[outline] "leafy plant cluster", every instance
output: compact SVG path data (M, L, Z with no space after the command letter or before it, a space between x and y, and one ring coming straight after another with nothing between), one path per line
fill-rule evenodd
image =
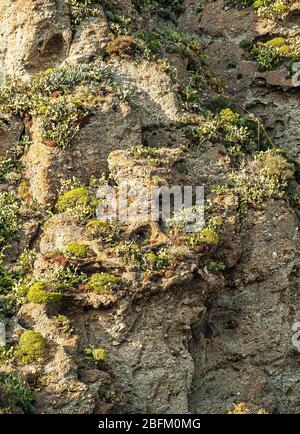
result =
M155 252L149 252L145 251L137 244L131 241L124 241L126 242L119 243L114 249L115 254L134 266L138 269L149 272L154 272L165 269L169 262L168 256L166 250L162 248Z
M265 149L270 146L270 140L260 120L251 115L247 116L243 116L228 108L222 110L216 115L210 114L203 119L198 126L189 127L186 131L186 137L191 145L190 150L192 153L202 148L207 141L215 143L219 142L224 144L230 156L236 158L241 156L245 153L254 154L256 151Z
M10 157L1 157L0 160L0 184L2 183L6 183L13 184L21 180L22 174L22 170L25 166L18 160L16 160Z
M86 225L86 232L87 236L93 238L93 239L97 238L101 243L106 244L114 244L120 241L122 229L118 222L111 222L105 221L98 219L94 219L89 221Z
M0 410L9 413L17 407L22 408L25 413L29 412L33 409L34 397L33 392L27 384L16 376L12 374L8 374L0 373Z
M92 64L78 64L60 68L49 69L43 72L34 74L27 82L15 77L9 77L0 88L0 110L5 113L10 113L22 118L26 118L34 116L39 118L42 129L42 138L45 144L66 148L71 145L72 141L89 117L93 108L100 104L106 94L112 92L120 94L120 89L113 82L107 66L100 62L96 62Z
M108 357L108 353L106 349L102 348L95 348L87 347L89 348L85 348L83 352L84 357L88 360L91 360L95 362L104 362L106 361Z
M291 42L282 37L277 37L264 42L258 42L250 49L250 54L253 59L257 60L261 68L265 70L271 70L287 62L292 64L300 59L300 42L299 38L293 38L293 41Z
M293 4L293 0L254 0L253 5L257 12L259 16L261 16L272 19L284 19L287 15L292 4Z
M210 218L208 213L205 223L200 217L202 214L203 208L200 206L196 206L191 208L183 208L175 213L166 223L166 228L170 233L174 240L186 243L187 246L194 248L205 245L212 246L219 244L219 230L222 223L222 220L218 218Z
M66 4L70 7L71 16L71 20L73 25L77 25L89 17L95 17L99 15L99 9L97 8L97 4L99 4L99 0L65 0Z
M294 165L288 162L280 150L275 148L262 152L258 152L251 163L247 163L242 164L239 170L231 174L228 186L232 190L239 196L242 210L247 208L248 206L257 207L261 206L264 201L271 198L279 198L283 196L288 186L289 182L293 177L294 173Z
M147 8L153 13L157 13L159 15L163 18L168 19L172 17L172 12L176 16L180 14L183 10L183 0L132 0L132 2L136 8L139 12L143 12L144 9Z
M19 239L17 234L21 226L22 220L20 210L20 201L14 193L8 192L1 192L0 195L0 257L4 255L6 249L10 247L15 240Z
M288 14L291 6L294 0L225 0L226 5L231 5L237 8L244 8L252 5L256 11L258 15L266 18L273 19L281 20L285 18Z

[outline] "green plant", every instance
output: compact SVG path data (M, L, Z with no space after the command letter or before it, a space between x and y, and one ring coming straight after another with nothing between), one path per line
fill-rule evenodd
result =
M66 253L70 256L76 258L85 258L88 254L88 248L87 246L76 242L71 242L73 243L69 243L66 247Z
M26 365L32 362L34 362L44 357L45 353L46 345L47 341L40 333L32 330L27 330L20 336L19 340L18 345L15 351L15 356L18 362L22 365Z
M139 145L135 146L131 146L129 149L132 156L137 159L149 159L149 161L153 164L158 165L160 162L160 153L157 149L144 146L145 145Z
M12 184L20 180L22 175L21 176L21 171L24 167L24 165L19 161L12 158L5 157L1 157L3 158L0 158L0 183L8 183Z
M43 131L43 137L44 141L51 141L52 145L59 145L63 148L70 147L74 138L78 133L85 118L87 118L89 114L88 110L84 106L83 102L79 99L75 99L69 96L62 96L59 98L52 98L47 105L40 107L41 123Z
M92 360L96 362L104 362L106 361L108 357L108 353L106 349L102 348L91 348L89 347L84 349L83 354L87 359Z
M36 258L36 252L27 248L26 247L20 255L17 262L16 267L17 271L22 275L25 275L33 271L34 262Z
M148 271L157 271L163 269L167 266L169 261L168 256L166 252L163 248L155 252L151 252L143 251L140 246L132 242L125 241L117 245L114 250L117 256L124 258L128 262L132 263L135 267L141 270Z
M112 76L106 64L99 62L73 65L62 68L51 68L43 72L34 74L26 82L14 77L8 77L5 82L0 88L0 110L5 113L10 113L27 120L34 116L38 118L40 122L42 138L45 144L52 146L69 147L83 125L87 122L93 108L99 105L107 93L113 92L121 98L125 98L117 84L112 81Z
M20 407L27 413L31 411L33 407L34 399L34 395L32 391L28 385L23 381L14 375L10 374L6 374L0 373L0 407L8 408L12 410L15 407Z
M85 220L94 216L96 211L96 207L99 201L93 198L88 188L84 187L78 187L65 192L60 194L57 201L56 206L56 210L59 212L72 211L73 215L81 220Z
M65 333L72 333L73 329L72 330L72 325L70 320L67 316L63 315L56 315L51 318L60 330Z
M215 227L211 226L207 226L199 231L188 234L185 237L186 240L188 245L193 248L198 246L202 244L205 244L210 246L217 245L219 241L219 236Z
M275 148L266 151L257 153L251 163L247 165L243 164L238 172L233 172L230 177L229 185L239 196L243 207L250 205L255 207L259 206L267 199L273 197L278 198L283 196L287 188L289 182L292 178L294 173L294 166L286 160L281 151Z
M56 292L52 290L54 284L50 281L46 280L34 283L29 289L27 295L27 299L29 302L40 303L44 304L53 303L58 301L62 298L63 294L60 292Z
M20 202L18 198L12 193L8 192L0 193L0 255L3 254L6 249L11 246L12 243L18 239L18 235L17 234L21 226L20 206Z
M121 282L120 278L112 274L108 273L96 273L91 276L91 277L88 284L88 288L98 293L102 293L107 291L110 290L115 289L119 286Z
M93 238L98 238L104 243L113 243L117 242L120 238L121 228L119 224L115 222L108 222L98 219L93 219L86 224L86 231L87 235Z
M276 19L283 19L286 17L293 2L293 0L254 0L253 5L254 9L256 9L259 16L262 16L267 18Z
M73 25L77 25L81 22L86 19L90 16L94 17L99 15L100 13L98 8L97 7L97 0L66 0L66 4L70 7L71 15L71 17Z
M165 250L164 249L160 249L157 253L151 252L147 253L144 258L144 267L146 271L152 271L164 269L168 265L169 261L168 256Z

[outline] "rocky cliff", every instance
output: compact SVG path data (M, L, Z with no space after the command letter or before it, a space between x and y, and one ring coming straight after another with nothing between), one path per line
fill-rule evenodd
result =
M299 172L299 137L300 3L296 1L240 0L0 0L0 320L6 329L6 340L0 348L0 407L2 413L226 413L239 408L242 412L299 413L299 346L296 339L300 297L299 224L300 199ZM124 221L97 219L96 207L106 199L98 195L99 188L114 187L117 192L125 184L137 202L143 187L205 186L205 223L194 233L185 232L186 220Z

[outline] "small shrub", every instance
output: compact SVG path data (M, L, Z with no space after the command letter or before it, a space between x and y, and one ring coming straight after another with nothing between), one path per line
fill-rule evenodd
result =
M11 184L16 182L20 180L22 175L21 176L21 171L24 167L24 165L19 161L12 158L11 158L4 157L0 158L0 183L9 183Z
M12 193L8 192L0 193L0 255L18 239L17 233L21 226L20 206L20 202L16 196Z
M259 16L262 16L267 18L276 19L283 19L286 17L293 2L293 0L254 0L253 5L254 9L256 9Z
M219 241L219 236L215 228L213 227L206 227L204 228L198 232L194 232L190 234L186 235L187 244L191 247L193 248L198 246L202 244L205 244L210 246L217 245Z
M115 222L108 222L98 219L93 219L86 224L86 234L93 238L97 238L104 243L114 243L120 239L121 227Z
M52 286L49 284L52 282L48 281L40 281L42 282L37 282L32 285L29 289L27 295L27 300L30 302L45 304L53 303L58 301L61 299L63 294L59 292L55 292L47 289Z
M136 51L137 53L138 48L132 36L124 35L122 35L117 37L106 45L106 53L111 56L113 55L120 56L128 56L133 55Z
M104 362L106 361L108 357L108 353L106 349L100 348L85 348L83 352L84 355L87 359L92 360L98 362Z
M70 146L81 128L80 123L90 114L84 107L82 101L68 96L63 96L59 98L52 98L47 105L40 107L40 114L41 124L43 131L43 139L45 144L51 142L51 146L58 145L63 149Z
M107 291L113 289L117 288L120 283L120 279L114 275L113 274L105 273L96 273L92 275L88 284L88 287L92 290L98 293L102 293Z
M18 362L22 365L26 365L32 362L34 362L40 359L45 355L46 343L46 339L38 332L32 330L28 330L23 333L20 337L17 347L15 351L15 356Z
M80 244L76 242L71 242L73 243L69 243L66 247L66 253L70 256L76 258L85 258L88 254L88 247L82 244Z
M72 325L70 320L67 316L63 315L55 315L57 316L53 316L52 319L59 329L65 333L72 333L73 329L72 330Z
M14 375L10 374L9 375L0 373L0 407L8 408L13 410L14 407L19 407L23 409L27 413L32 410L34 399L34 395L32 391L28 385L24 382Z

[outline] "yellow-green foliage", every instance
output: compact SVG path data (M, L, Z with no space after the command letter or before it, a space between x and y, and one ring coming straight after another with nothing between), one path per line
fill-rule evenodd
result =
M105 221L98 219L93 219L86 224L86 234L93 238L97 238L103 243L113 243L119 240L121 231L121 226L115 222L111 222L109 223Z
M264 151L256 154L252 163L245 165L237 172L232 173L231 177L232 183L231 185L233 190L239 195L244 205L251 205L255 207L261 205L266 200L272 197L275 198L281 198L285 192L289 182L292 178L294 173L294 165L288 162L279 150L275 149Z
M219 241L219 236L217 232L216 228L212 227L207 227L197 232L192 233L187 235L186 238L188 245L192 247L196 247L202 244L211 245L209 246L217 245Z
M253 2L253 6L257 11L258 15L268 18L275 19L281 19L285 18L288 13L291 6L294 0L256 0Z
M222 125L223 124L233 124L237 123L239 119L239 115L231 110L230 108L226 108L226 109L221 110L219 114L219 119Z
M274 149L271 149L264 152L258 153L255 157L255 162L256 166L260 171L260 173L268 177L276 178L280 184L284 187L286 186L286 182L290 180L293 177L295 168L293 164L288 162L282 153L278 150Z
M92 236L96 236L107 235L110 231L111 229L110 224L102 220L96 219L89 221L86 226L86 229L88 233Z
M17 360L21 365L25 365L38 360L42 358L45 354L46 344L46 339L38 332L32 330L28 330L23 333L20 337L17 347L15 351L15 356Z
M294 62L299 59L300 55L300 51L299 38L294 38L290 41L282 37L276 37L264 42L259 41L252 47L251 52L251 56L259 62L260 66L264 69L271 70L277 67L285 62L290 60Z
M73 209L79 206L88 206L91 200L91 196L88 189L85 187L79 187L68 191L64 193L59 196L57 201L56 206L57 211L62 212L72 209Z
M60 300L62 296L62 293L48 290L49 284L52 282L46 281L41 281L33 284L29 289L27 295L27 300L30 302L46 304L55 302Z
M106 361L108 357L108 353L106 349L102 348L85 348L83 352L84 356L88 359L91 359L97 362L102 362Z
M72 257L79 258L84 258L87 256L88 252L88 247L82 244L75 242L71 242L73 243L69 243L66 247L66 253Z
M107 291L108 290L116 288L120 283L120 279L114 275L109 273L96 273L92 275L88 284L88 287L98 293L102 293Z
M234 408L232 411L228 411L227 414L248 414L252 413L249 408L248 408L246 403L241 402L237 404L234 404ZM256 414L268 414L266 410L265 409L261 409L257 411Z

